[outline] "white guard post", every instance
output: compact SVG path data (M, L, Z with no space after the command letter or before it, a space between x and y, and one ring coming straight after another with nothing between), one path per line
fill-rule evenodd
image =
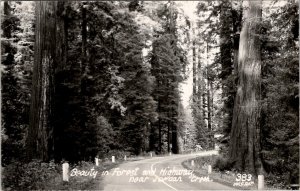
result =
M212 166L210 165L208 165L208 174L211 174L212 172Z
M99 166L99 160L96 156L95 158L95 162L96 166Z
M191 161L191 166L192 166L196 165L194 164L194 160Z
M263 190L264 188L264 175L258 175L258 190Z
M67 181L68 183L69 179L69 164L66 162L62 164L63 174L63 181Z

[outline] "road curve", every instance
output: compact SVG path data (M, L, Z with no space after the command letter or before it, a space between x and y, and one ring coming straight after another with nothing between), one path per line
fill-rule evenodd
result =
M160 157L155 157L138 161L124 163L117 167L109 171L109 175L104 175L104 190L107 191L173 191L186 191L209 190L233 190L233 188L214 182L207 177L199 177L195 176L192 172L182 167L181 163L186 160L192 158L199 156L204 156L217 153L214 151L208 151L192 154L180 155L176 155Z

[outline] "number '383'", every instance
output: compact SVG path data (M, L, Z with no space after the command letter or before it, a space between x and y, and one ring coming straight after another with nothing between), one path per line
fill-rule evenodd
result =
M239 181L245 182L246 181L251 181L252 177L252 175L250 174L239 174L241 173L237 174L236 181L240 182Z

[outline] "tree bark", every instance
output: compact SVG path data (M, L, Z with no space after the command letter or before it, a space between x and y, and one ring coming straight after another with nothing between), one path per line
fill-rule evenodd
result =
M230 160L235 162L235 168L255 174L258 174L262 168L261 162L260 129L260 116L261 110L260 106L261 86L261 51L259 35L259 29L262 13L262 1L253 1L249 0L248 2L249 8L245 9L244 12L245 17L240 37L238 68L238 87L234 107L232 126L230 138L229 154Z
M192 67L193 73L193 94L192 96L193 106L196 107L195 104L196 104L197 92L197 87L196 89L197 83L196 79L197 77L196 55L195 39L195 33L193 28L193 39L192 46L193 62L192 60L193 64L193 69Z
M202 99L201 99L203 94L203 90L202 86L203 82L202 77L202 70L200 53L200 49L198 49L198 57L197 74L197 78L198 76L197 83L197 99L198 107L199 117L202 125L202 123L204 118L201 111L203 110L203 106Z
M178 154L178 142L177 138L178 140L177 132L177 128L178 127L174 126L172 128L172 153L177 154Z
M62 1L63 2L58 2L57 6L56 33L56 46L57 44L56 53L56 63L59 63L55 67L54 91L54 109L55 113L53 115L53 119L54 150L54 157L56 161L60 161L65 158L64 153L65 147L63 146L64 142L64 129L66 126L66 120L64 111L67 106L66 100L69 100L64 84L68 77L66 74L67 67L68 47L68 9L66 8L68 4Z
M208 147L211 148L212 146L212 127L211 112L212 112L211 109L211 81L209 78L208 72L207 74L207 111L208 127L208 133L209 143Z
M149 141L149 150L152 151L155 149L155 129L152 124L151 126L150 124L150 128L149 139L148 137Z
M202 140L203 133L202 132L205 127L204 117L206 117L203 114L204 106L202 96L203 98L203 82L204 84L203 77L203 73L201 63L201 56L200 47L198 50L198 55L197 72L197 109L197 119L198 123L197 132L197 137L198 141L201 137Z
M30 111L30 124L26 141L27 153L29 159L35 158L47 161L54 156L54 146L53 125L52 123L54 115L53 109L54 93L54 74L57 67L63 57L64 51L62 44L61 35L60 17L58 17L58 2L54 1L41 1L36 3L36 20L35 43L33 78L32 97Z
M162 134L161 119L159 115L158 120L158 128L159 132L158 145L158 152L161 153L162 151ZM160 114L160 101L158 98L158 114ZM158 88L159 86L159 80L158 82Z
M170 132L171 134L170 129L170 122L168 122L167 131L167 141L168 145L167 146L168 154L171 150L170 145L171 141L169 140L171 139Z
M234 75L238 76L237 75L238 71L238 58L239 46L240 36L242 20L242 5L237 9L239 10L232 10L233 24L232 23L233 33L233 57ZM242 4L241 2L240 4Z

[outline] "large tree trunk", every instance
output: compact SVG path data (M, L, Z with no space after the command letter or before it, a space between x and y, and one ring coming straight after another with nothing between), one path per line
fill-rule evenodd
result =
M235 167L240 170L250 172L255 174L259 173L258 169L261 169L260 144L260 105L261 83L261 52L259 36L259 26L262 14L261 6L261 1L254 1L248 0L249 7L245 11L245 16L243 26L240 37L238 68L238 77L239 77L237 93L235 100L232 127L231 131L229 153L231 161L235 161Z
M66 94L66 90L65 83L68 77L68 73L66 73L67 69L68 45L68 8L67 10L68 3L63 2L59 2L57 5L58 12L57 10L56 29L56 46L57 44L56 53L56 63L59 63L55 68L55 74L54 105L55 117L53 120L54 122L53 126L54 144L55 161L61 161L64 157L65 151L64 140L65 139L64 134L64 129L68 126L67 123L65 111L67 107L67 100L69 100L68 94Z
M60 11L58 8L58 2L54 1L41 1L36 3L36 20L35 43L34 63L33 74L33 82L32 97L30 111L30 125L26 142L27 152L29 159L36 158L46 161L53 157L54 151L53 123L54 112L53 114L54 88L54 74L57 67L63 57L64 51L60 37L64 34L60 32L64 25L60 26L60 17L56 14Z
M86 4L84 3L81 10L82 17L81 30L82 43L81 68L81 73L80 80L81 78L80 85L80 99L81 105L80 110L81 110L78 117L80 117L80 127L83 131L87 131L86 123L88 120L87 116L87 112L88 112L86 107L87 105L87 99L86 101L87 93L87 82L88 64L87 59L88 61L87 51L88 53L87 46L87 15ZM79 157L84 157L83 160L84 158L89 156L87 156L88 154L85 148L86 147L82 147L79 149L82 156Z

